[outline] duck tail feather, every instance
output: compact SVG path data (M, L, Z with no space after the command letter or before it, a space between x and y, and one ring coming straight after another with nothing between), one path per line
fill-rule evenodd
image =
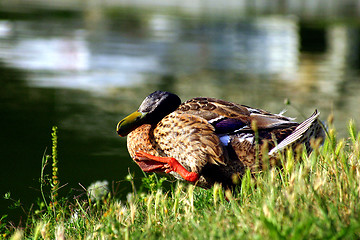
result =
M268 154L271 156L271 155L282 150L287 146L295 142L305 135L309 129L313 126L314 123L317 119L320 113L316 109L315 112L307 119L298 125L294 131L287 137L283 140L276 146L270 150Z

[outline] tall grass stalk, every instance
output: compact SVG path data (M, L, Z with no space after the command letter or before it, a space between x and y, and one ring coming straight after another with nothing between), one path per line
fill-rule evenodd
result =
M47 200L45 196L44 187L46 184L45 176L44 171L45 173L45 168L47 164L50 157L51 156L44 154L47 152L45 151L42 158L41 170L40 177L40 190L42 197L43 202L46 206L47 209L49 206L47 202Z
M51 199L54 206L55 208L57 204L58 193L59 185L60 184L58 176L58 153L57 148L58 144L57 127L53 125L52 130L52 173L51 192Z

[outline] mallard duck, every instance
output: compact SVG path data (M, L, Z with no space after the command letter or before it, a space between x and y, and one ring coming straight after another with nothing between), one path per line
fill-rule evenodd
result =
M225 187L230 187L235 184L234 179L240 179L247 168L253 172L261 170L265 164L262 158L265 149L267 149L268 161L272 165L276 164L276 154L285 148L304 144L306 148L310 150L310 138L324 138L324 133L322 127L318 120L319 112L315 111L308 119L301 123L295 122L293 118L286 117L281 114L272 114L263 110L218 99L202 97L194 98L182 103L179 97L172 93L161 91L155 91L145 98L138 110L117 123L117 133L121 136L127 136L127 145L130 155L144 172L160 172L169 173L180 179L190 182L204 188L209 188L216 182L220 183Z

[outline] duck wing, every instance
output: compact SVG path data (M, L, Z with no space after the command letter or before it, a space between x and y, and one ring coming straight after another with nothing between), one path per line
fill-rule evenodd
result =
M215 132L215 128L203 118L195 115L189 114L179 113L175 111L162 119L156 126L153 131L155 148L162 152L166 156L174 158L181 163L184 167L189 169L194 172L200 172L203 166L205 166L208 162L215 165L224 164L223 148L222 147L219 139Z
M286 117L280 114L273 114L266 111L222 100L211 98L193 98L180 105L176 112L189 114L199 116L205 119L215 127L215 132L218 134L232 134L240 132L238 131L247 132L251 131L252 123L256 123L257 130L266 130L286 128L298 125L293 118Z
M223 119L228 118L237 119L242 121L245 123L250 123L248 118L250 114L246 107L230 102L218 99L210 98L193 98L181 104L176 111L180 113L185 113L199 116L205 119L209 122L212 123L220 121Z

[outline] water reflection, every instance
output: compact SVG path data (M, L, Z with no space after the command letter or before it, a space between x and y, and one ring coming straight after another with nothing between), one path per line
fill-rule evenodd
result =
M288 107L288 114L302 119L316 108L320 109L323 119L334 110L336 124L342 135L345 135L345 122L351 117L360 120L359 100L359 28L345 23L314 25L304 23L300 18L284 16L267 16L250 18L173 14L161 12L126 11L122 9L110 11L91 8L82 15L69 18L55 18L44 21L37 19L22 19L12 18L0 21L0 98L1 124L6 127L1 133L1 153L6 174L0 176L0 195L9 190L18 198L30 202L40 195L28 186L38 189L41 158L46 147L50 147L50 130L52 125L59 126L60 181L70 184L63 190L65 194L72 188L79 189L78 182L87 187L93 181L106 179L110 182L122 180L131 168L140 177L142 173L130 159L125 147L125 140L116 136L114 129L118 120L136 109L143 98L156 88L175 92L184 100L197 96L211 96L262 108L276 113ZM130 185L122 182L120 186L125 195ZM282 103L288 97L294 105L289 107Z
M38 33L48 29L44 26L38 29L29 30L29 22L20 22L13 25L12 32L19 33L2 39L2 47L0 53L0 57L11 66L32 71L33 75L29 81L33 86L71 88L95 91L138 84L146 81L148 74L189 74L204 69L230 71L245 74L268 75L277 74L286 78L293 78L296 73L298 61L298 38L295 18L264 18L231 22L200 22L196 19L186 20L183 24L182 19L167 15L160 15L154 14L143 27L144 35L138 36L128 35L126 31L100 31L101 35L96 35L97 29L91 29L88 33L83 29L66 29L70 26L59 26L55 24L49 24L49 28L57 28L61 34L52 34L45 37L43 33ZM28 32L24 37L23 32Z

